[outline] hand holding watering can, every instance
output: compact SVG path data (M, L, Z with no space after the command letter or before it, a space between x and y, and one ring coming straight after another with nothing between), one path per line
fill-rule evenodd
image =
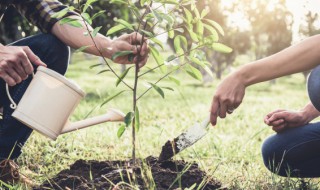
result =
M123 121L125 114L118 110L113 109L109 109L106 114L79 121L73 123L69 122L69 118L82 98L85 96L85 93L77 84L70 81L65 77L54 71L44 67L39 66L35 75L28 88L17 106L10 96L7 83L7 93L11 102L11 108L15 110L12 115L15 118L29 127L54 140L61 134L109 121Z

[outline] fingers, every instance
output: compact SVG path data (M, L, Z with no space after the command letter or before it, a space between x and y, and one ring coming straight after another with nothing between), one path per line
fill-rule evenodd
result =
M130 40L131 38L131 43L134 44L139 44L143 41L143 42L147 42L147 38L145 37L143 38L143 36L139 33L135 32L134 32L130 34L129 33ZM142 41L142 37L143 39Z
M23 80L27 79L28 75L32 73L33 71L33 67L31 63L31 61L38 65L41 65L46 66L30 49L29 47L4 46L1 46L0 57L2 58L0 61L0 77L4 79L10 86L13 86L19 83Z
M7 73L2 73L1 75L4 81L10 86L15 86L17 84L13 78Z
M26 46L24 47L23 48L30 61L36 65L41 66L47 67L47 65L43 62L42 62L38 56L33 53L29 47ZM25 69L30 69L29 65L28 67L27 65L28 68ZM31 65L30 65L31 67L33 66ZM33 71L33 68L32 69Z
M219 112L219 102L214 96L211 108L210 121L213 126L215 126L217 122L217 118L219 114L220 110Z
M281 125L272 127L272 131L273 130L278 133L283 132L286 128L285 124L283 124Z
M267 114L267 117L270 117L274 114L280 112L287 111L283 109L278 109L276 110L275 110Z
M285 119L287 116L287 112L279 112L274 114L269 118L268 119L269 123L272 123L276 121L277 120L282 119L286 120Z

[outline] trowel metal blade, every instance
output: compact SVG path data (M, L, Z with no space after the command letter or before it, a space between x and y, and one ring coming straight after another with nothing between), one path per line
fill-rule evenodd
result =
M208 116L201 124L197 123L196 124L185 131L171 141L167 141L163 147L159 157L159 161L164 161L169 159L183 150L189 147L195 143L207 134L207 127L209 124L209 118Z

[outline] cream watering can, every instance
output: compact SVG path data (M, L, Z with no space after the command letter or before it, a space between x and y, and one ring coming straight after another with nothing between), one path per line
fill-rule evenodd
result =
M85 92L75 83L70 81L65 77L54 71L44 67L39 66L36 73L18 105L14 102L9 93L8 84L6 86L7 94L11 102L11 108L15 110L12 115L15 118L29 127L54 140L61 134L98 124L111 121L123 121L125 114L118 110L114 109L109 109L106 114L79 121L73 123L69 122L69 118L80 101L85 96Z

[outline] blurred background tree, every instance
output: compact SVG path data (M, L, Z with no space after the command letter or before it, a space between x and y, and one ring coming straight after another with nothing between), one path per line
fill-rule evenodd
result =
M221 42L233 48L233 52L229 54L225 54L206 49L206 55L210 63L210 68L214 74L214 78L220 79L225 74L231 71L234 66L239 66L239 57L246 56L248 61L262 58L275 53L289 46L293 43L293 35L308 36L319 34L319 17L317 13L311 10L308 10L308 7L304 7L305 12L303 17L300 22L299 30L294 35L293 26L294 17L293 10L288 7L288 0L274 0L270 1L258 0L202 0L198 0L197 5L199 10L208 9L208 17L221 25L225 32ZM39 33L38 29L30 24L16 12L14 8L9 7L0 25L0 43L6 44L27 36ZM98 26L105 26L99 31L105 35L108 29L115 25L114 19L121 18L129 22L134 18L128 7L109 3L109 1L96 1L90 10L90 14L105 10L106 12L92 22L93 27ZM69 0L59 0L63 3L73 6L73 1ZM187 30L176 30L175 35L182 34ZM169 37L167 44L173 48L173 42ZM209 75L203 78L208 81L214 79ZM305 0L305 5L309 3L309 9L312 5ZM305 78L309 72L303 72ZM197 23L194 23L194 27L197 27ZM296 4L303 3L297 1ZM180 15L183 11L181 8Z

